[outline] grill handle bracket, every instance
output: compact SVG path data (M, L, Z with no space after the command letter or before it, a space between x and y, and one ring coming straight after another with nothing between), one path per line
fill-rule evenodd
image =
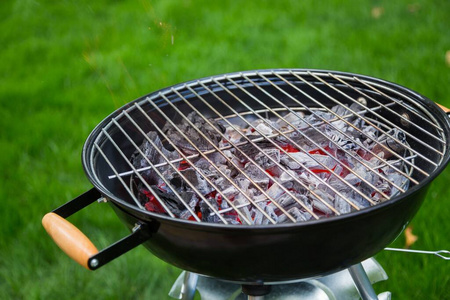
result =
M88 259L88 266L90 270L95 270L134 248L138 246L149 239L151 235L147 229L147 225L143 223L138 223L135 227L133 232L129 235L118 241L110 246L95 254Z
M42 225L53 240L68 256L87 269L91 270L95 270L146 241L152 236L148 229L146 224L138 223L133 229L132 233L104 249L99 251L86 235L70 222L66 218L97 200L102 195L94 188L61 206L44 216L42 220Z
M68 217L101 198L102 196L98 190L93 188L80 195L74 199L68 202L53 210L52 212L64 218L68 218Z

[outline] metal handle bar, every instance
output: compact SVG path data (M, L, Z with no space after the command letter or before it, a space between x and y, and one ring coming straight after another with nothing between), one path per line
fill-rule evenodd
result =
M384 250L392 251L405 252L413 253L426 254L432 254L437 256L445 260L450 260L450 256L446 256L446 255L450 255L450 251L446 250L431 251L417 250L406 249L394 248L385 248Z

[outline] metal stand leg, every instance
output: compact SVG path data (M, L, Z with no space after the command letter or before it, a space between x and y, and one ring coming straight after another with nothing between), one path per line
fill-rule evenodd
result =
M192 300L194 297L196 289L198 279L198 275L194 273L189 272L185 272L183 283L181 289L181 299L184 300Z
M375 292L365 271L361 263L352 266L348 269L353 280L360 295L363 300L378 300L377 294Z

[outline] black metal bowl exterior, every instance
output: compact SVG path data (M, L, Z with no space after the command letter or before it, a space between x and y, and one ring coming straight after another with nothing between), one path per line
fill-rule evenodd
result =
M157 228L148 241L144 243L145 247L156 256L170 264L188 271L232 281L247 282L276 282L318 276L341 270L366 259L380 251L400 234L420 207L426 193L427 187L423 187L411 195L398 200L392 205L374 210L369 213L364 212L328 220L315 221L287 226L242 227L230 226L206 226L192 222L172 222L165 220L150 219L146 221L153 228ZM130 229L138 222L143 222L142 218L124 210L113 202L112 206L117 214Z
M110 201L117 214L130 229L138 222L147 222L153 230L152 236L144 245L156 256L173 265L186 270L233 281L250 282L265 282L280 281L321 275L343 269L374 255L395 239L407 225L419 208L425 196L428 185L445 167L449 160L449 145L444 150L445 155L441 163L429 177L421 179L421 183L411 188L405 193L379 205L345 215L301 223L266 226L234 226L219 224L199 223L175 219L162 215L144 211L111 192L114 188L99 181L96 172L101 173L100 167L92 161L90 154L93 149L93 142L106 124L122 110L131 106L132 102L110 115L96 127L87 140L83 149L83 165L88 177L96 188ZM334 72L369 79L379 83L388 85L399 92L409 94L435 118L444 130L445 140L450 140L449 118L430 100L410 90L391 83L370 77L353 74Z

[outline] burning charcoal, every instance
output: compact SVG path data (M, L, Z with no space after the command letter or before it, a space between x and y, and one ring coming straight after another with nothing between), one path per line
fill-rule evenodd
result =
M261 133L263 135L269 135L273 133L273 131L272 127L269 126L264 123L261 123L255 127L256 132Z
M325 180L325 184L321 182L317 185L314 187L316 188L323 191L328 194L332 197L337 193L341 193L344 191L348 191L352 189L351 186L353 186L342 179L343 178L333 176L333 178L329 178Z
M280 186L279 184L275 183L271 185L271 186L266 192L269 197L273 199L278 198L284 191Z
M311 200L310 197L309 197L304 194L300 194L296 193L296 198L302 202L308 209L312 211L313 209L313 205Z
M182 192L178 193L182 200L180 200L178 196L174 193L163 192L158 189L159 188L153 187L152 187L157 195L161 198L168 207L173 214L177 216L179 216L186 208L183 202L188 203L189 203L193 196L193 192Z
M253 218L253 224L258 225L264 224L265 225L271 223L273 221L277 222L278 218L277 214L275 212L275 208L276 208L272 203L266 202L261 202L256 205L261 209L253 208L254 215ZM265 216L262 211L263 211L268 215L269 215L270 219Z
M377 184L376 187L377 189L382 191L385 194L389 196L391 194L391 190L390 185L388 182L380 180ZM372 195L371 199L376 202L383 202L387 199L384 196L377 192L373 192Z
M235 211L223 214L223 218L230 224L237 225L241 225L242 223L237 212L233 212ZM220 220L219 222L221 222Z
M222 217L229 223L227 224L237 225L241 225L241 222L239 222L237 217L234 215L231 216L227 215ZM222 220L219 219L217 223L223 223Z
M362 165L356 165L353 169L354 172L360 176L363 180L361 181L361 185L364 186L368 185L368 183L375 185L379 179L379 175L376 173L368 169Z
M303 211L296 207L294 207L286 211L297 221L306 221L312 218L311 214L305 211ZM289 218L284 214L278 217L278 223L286 223L291 222Z
M331 108L332 112L333 112L337 115L342 117L350 113L350 112L346 106L338 105L335 106ZM335 121L332 123L334 128L338 128L338 129L342 130L349 125L345 122L339 119L340 120ZM334 115L333 118L335 118Z
M355 112L357 112L358 114L358 116L363 116L366 114L364 113L358 113L363 111L367 108L364 107L367 106L367 101L365 98L361 97L359 97L356 101L351 104L349 108Z
M337 163L336 161L333 157L329 155L315 154L311 154L311 158L315 161L315 165L308 165L312 162L308 161L305 166L310 169L312 170L316 170L315 174L316 173L323 173L323 172L327 173L331 172L327 169L334 169Z
M240 193L235 197L234 204L237 206L244 204L246 204L249 202L246 198L242 193ZM237 209L244 215L246 219L251 220L252 220L252 217L249 208L250 205L246 205Z
M233 201L235 197L239 192L234 186L230 185L225 189L221 190L221 193L220 193L216 191L211 192L215 194L215 196L214 197L219 208L220 209L225 209L229 208L229 206L228 201L232 202Z
M307 154L303 152L297 152L293 153L289 153L289 155L281 155L280 161L291 169L300 169L301 167L308 168L312 170L323 170L329 172L325 169L324 165L325 166L331 169L336 166L336 161L332 157L328 155L314 154Z
M253 209L254 213L253 220L253 224L258 225L262 224L264 217L263 213L258 209L255 208ZM264 212L266 204L266 203L259 203L257 204Z
M207 155L208 158L217 165L224 165L228 162L226 157L222 154L218 152L214 152L212 153Z
M216 197L216 201L218 205L219 209L220 210L224 210L229 208L230 207L227 201L224 200L220 194L217 194ZM230 198L230 202L232 200L234 200L234 195L231 200Z
M194 111L187 115L187 118L198 130L191 125L183 118L177 126L180 130L175 129L170 123L166 123L163 130L169 139L179 148L188 153L195 153L196 151L192 144L193 144L202 151L213 149L213 145L218 145L222 138L220 134L223 130L223 126L212 119L208 119L215 127L210 126L205 120ZM186 135L189 140L188 142L180 133L180 131ZM199 131L203 133L206 137L206 138L201 135Z
M294 170L299 169L303 167L303 162L308 158L306 154L301 152L296 152L300 154L298 154L292 155L293 154L292 152L290 156L283 154L280 157L280 159L281 163L289 168L289 169Z
M189 183L193 186L198 190L200 194L205 195L210 193L213 189L201 174L192 168L189 168L172 173L172 177L170 180L170 182L177 192L186 191L191 191L192 189Z
M196 168L200 169L203 175L209 178L218 176L218 173L216 169L204 158L201 158L194 164Z
M373 147L372 152L377 153L381 152L384 153L384 159L390 158L393 154L393 152L397 153L401 153L405 148L406 136L404 132L394 128L388 132L388 135L384 135L380 137L377 144ZM386 147L382 147L382 145Z
M154 164L159 161L159 155L156 149L145 139L143 143L139 149L144 153L145 159L141 154L137 151L134 152L131 159L135 168L140 169L149 166L148 162L145 158L147 158L150 162ZM156 147L161 147L162 145L159 137L156 132L152 131L146 135L156 144ZM149 172L143 172L144 175Z
M258 191L255 191L253 196L253 200L257 203L265 201L267 201L265 202L269 201L267 197L264 194L257 190Z
M249 187L251 183L244 175L240 174L237 176L236 176L234 180L235 182L242 191L246 191Z
M222 194L229 199L231 199L235 197L239 192L234 186L231 185L227 187L228 188L222 190Z
M316 195L311 194L310 196L312 199L313 207L317 210L321 212L326 215L332 215L333 211L323 202L325 202L331 206L333 206L333 204L328 194L318 189L315 189L314 192L316 194L320 197L320 199L315 196Z
M227 159L227 163L219 166L219 170L220 168L224 173L229 174L228 177L232 177L236 176L239 172L235 167L236 166L240 167L242 165L242 161L233 153L229 150L224 150L223 153ZM224 165L226 165L225 169Z
M220 164L219 169L225 176L230 177L233 175L231 174L236 172L233 172L234 168L231 168L226 165L221 165Z
M234 144L240 142L243 137L243 129L236 125L233 125L236 129L230 126L226 128L224 135L226 138L226 140L221 141L221 142L220 146L224 146L229 144L229 142L233 143Z
M195 211L195 206L196 208L197 204L199 201L197 197L194 193L191 193L192 196L190 201L188 202L188 206L193 210L191 211ZM185 209L185 210L181 212L179 217L182 219L189 219L193 218L192 214L191 213L188 209Z
M342 164L337 164L334 168L333 170L335 174L339 175L339 177L342 177L344 172L344 168ZM334 175L330 175L334 177L336 175L332 174Z
M222 190L223 190L231 186L230 180L236 181L229 177L224 177L220 175L214 180L214 183L216 186L218 188Z
M308 125L302 120L305 116L304 112L299 111L294 114L295 113L290 112L283 117L283 119L280 119L276 122L281 126L279 127L284 127L287 129L292 129L291 125L297 128L306 128ZM289 126L288 122L289 123L291 124Z
M273 200L276 201L279 205L284 208L296 203L296 200L289 195L290 194L284 193L286 194L282 194L279 198Z
M363 128L362 127L362 132L364 135L365 136L373 140L375 140L377 139L378 131L376 128L370 125Z
M144 188L140 188L139 191L139 198L140 202L144 205L145 209L152 212L161 213L166 213L166 211L164 208L155 196L148 190Z
M291 182L295 180L296 177L297 179L299 175L294 171L292 170L287 170L286 172L282 172L278 179L280 180L278 181L284 185L282 186L286 186L285 184L289 182ZM292 187L291 185L290 187Z
M338 195L336 193L335 197L334 204L335 209L340 213L343 214L348 213L351 211L351 207L349 203L344 199Z
M163 129L169 139L185 154L196 154L195 146L201 151L214 150L186 161L179 161L180 154L168 147L155 132L149 132L148 137L154 142L155 148L146 139L140 147L144 155L135 152L130 160L137 169L148 167L149 163L158 164L161 177L152 169L140 172L146 182L141 182L137 176L132 176L132 187L138 198L148 211L167 213L155 197L161 198L165 206L177 217L190 220L195 219L187 207L205 222L227 222L231 224L271 224L261 209L279 224L292 221L282 211L288 211L298 221L307 221L313 216L305 210L314 211L321 217L332 215L335 209L342 215L354 209L353 205L362 208L370 206L372 202L386 201L386 196L395 196L400 192L394 185L407 189L410 181L399 173L398 169L406 170L405 162L391 156L404 155L406 147L406 134L395 128L382 135L377 128L366 124L361 117L364 106L354 102L349 108L345 105L337 105L328 110L318 110L306 115L302 111L286 113L282 119L263 119L256 114L250 124L237 120L233 127L211 120L211 125L193 111L187 117L191 124L182 118L177 130L168 123ZM155 196L147 190L147 183L155 190ZM178 159L173 168L166 160ZM273 135L270 140L260 135ZM240 144L236 148L228 146L236 143ZM222 220L214 211L219 210ZM229 206L239 207L237 212ZM257 206L250 204L249 197ZM278 130L285 132L277 136ZM337 116L346 117L342 121ZM215 147L224 147L216 151ZM187 136L187 141L180 132Z
M354 191L350 191L343 193L346 199L355 204L357 207L362 208L370 207L371 205L368 200L364 198L359 194ZM369 192L366 192L366 196L367 194Z
M268 141L259 141L261 142L251 143L247 143L243 145L238 147L240 149L235 151L235 154L237 158L238 158L240 162L245 164L248 160L243 154L244 153L249 157L253 158L262 151L260 149L274 148L272 147L274 147L272 143Z
M279 136L275 137L275 140L280 147L284 149L287 152L298 152L300 148L301 149L307 150L311 148L310 142L306 139L304 134L298 131L293 132L289 134L289 139L288 139L283 136ZM280 152L280 154L285 152Z
M261 188L266 189L269 183L269 179L268 174L262 171L255 165L251 163L249 163L244 167L244 172L249 176L252 181L252 183L256 184L261 187Z
M294 177L290 179L286 178L286 180L282 182L282 186L284 187L284 190L288 190L295 191L301 193L305 193L308 186L312 186L311 181L308 175L304 173L299 173L301 174L298 174Z
M181 171L181 172L192 185L196 187L199 192L203 195L209 194L213 189L208 183L203 176L192 168L191 168Z
M276 206L271 203L265 206L265 211L271 218L271 219L276 221L277 223L278 221L278 217L276 213L275 212ZM270 222L271 221L267 218L264 218L262 222L263 225L269 224Z
M328 112L323 111L319 110L315 110L314 112L310 114L305 116L305 120L306 120L311 123L321 122L324 120L330 120L334 118L334 115Z
M257 120L251 123L251 129L249 133L253 135L260 135L260 133L263 135L269 135L276 132L280 127L278 123L267 119L257 119Z
M218 216L215 214L210 214L211 210L208 204L204 201L200 201L200 207L201 217L202 221L204 221L212 223L217 223L221 222L219 216ZM217 204L215 203L210 202L210 206L211 204L217 211L218 209Z
M301 146L301 148L307 151L311 149L317 148L317 142L324 141L326 138L326 129L328 125L324 124L319 124L319 125L305 128L298 131L291 133L291 139L297 144ZM328 145L328 140L326 142ZM320 146L324 146L323 144Z
M259 153L255 156L255 162L259 165L264 169L268 169L273 167L277 165L280 161L280 150L279 150L275 148L269 148L267 149L263 149L263 151Z
M409 180L404 176L398 173L394 173L396 172L388 174L386 176L389 181L400 187L401 187L406 190L408 188L409 184ZM399 191L396 187L392 185L391 190L390 193L390 197L392 197L396 195ZM391 185L387 185L390 186L391 186Z
M295 192L293 192L294 197L286 193L282 195L278 198L273 200L275 201L282 207L287 210L295 206L300 208L304 208L305 205L308 209L312 210L313 208L312 204L309 198L305 195ZM299 202L303 202L302 206Z
M360 136L361 134L360 129L366 127L364 124L366 124L365 123L364 119L360 118L355 118L354 122L353 120L352 122L352 126L348 126L345 133L355 138Z
M159 153L156 148L160 149L163 154L165 155L168 160L171 160L179 158L178 153L169 151L162 146L162 143L157 133L152 131L146 135L155 143L155 148L146 138L140 148L143 153L146 156L144 157L137 151L134 152L131 158L131 161L134 167L137 169L145 168L150 166L149 161L153 164L161 163L166 161ZM157 184L158 178L156 172L152 169L141 172L141 174L146 180L150 184ZM167 166L168 165L158 168L159 172L163 172L171 167Z
M321 181L315 177L310 174L305 172L302 172L298 174L297 179L302 182L303 182L305 187L301 186L296 180L293 187L293 188L298 191L300 191L304 189L310 187L312 188L317 187L321 184Z
M194 218L189 210L185 209L187 210L182 211L180 214L179 218L182 219L186 220L190 219L194 219Z
M292 221L284 214L283 214L279 216L277 222L279 224L288 223Z
M360 184L362 180L353 173L349 173L345 178L345 181L348 182L349 185L356 186Z
M335 145L341 148L350 149L355 148L356 146L354 142L353 144L352 140L349 140L345 135L333 130L333 131L330 132L328 128L330 127L327 127L327 129L326 133L329 137L332 142L332 144L330 141L330 144Z

